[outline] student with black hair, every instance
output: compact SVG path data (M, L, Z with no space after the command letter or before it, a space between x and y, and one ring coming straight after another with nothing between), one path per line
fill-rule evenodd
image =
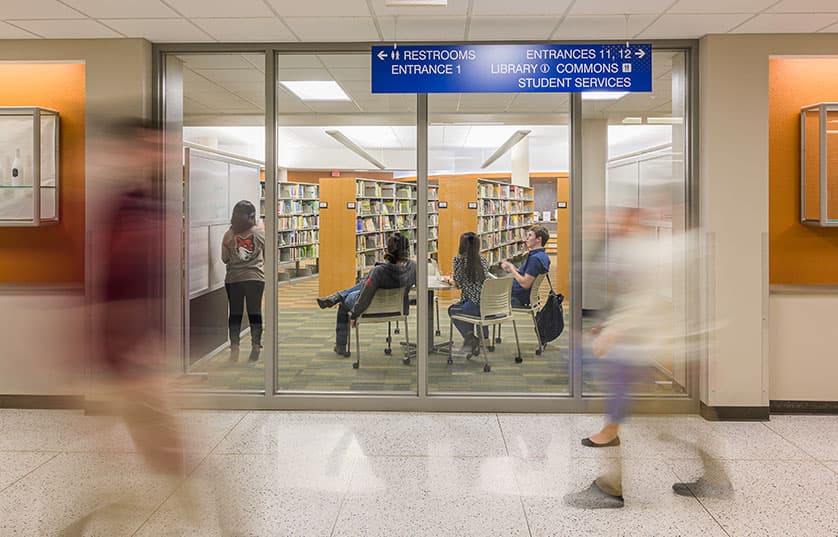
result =
M239 357L240 334L244 308L246 304L252 343L249 361L257 361L261 352L263 327L261 311L265 284L264 267L264 258L265 236L264 229L256 223L256 209L250 201L241 200L234 207L231 218L231 225L222 239L221 257L226 266L225 288L228 296L229 308L228 326L231 351L229 359L235 362Z
M354 286L317 300L319 307L324 309L339 305L336 322L335 352L344 356L348 355L347 345L350 320L354 321L367 310L377 289L393 289L402 287L406 288L405 297L405 312L409 306L408 290L416 284L416 263L409 259L409 238L397 232L388 238L385 255L386 263L379 263L369 272L367 276Z
M466 232L461 235L459 246L458 255L453 258L453 277L446 277L447 282L452 285L457 285L461 290L461 300L448 308L449 316L455 315L480 315L480 296L483 285L489 271L488 261L480 253L480 240L474 232ZM473 353L480 343L474 332L474 325L463 321L453 320L453 323L464 339L460 352L464 354ZM488 327L484 327L484 336L488 339Z

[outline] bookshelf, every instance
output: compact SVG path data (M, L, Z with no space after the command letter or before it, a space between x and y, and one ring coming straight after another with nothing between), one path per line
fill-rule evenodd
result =
M460 235L468 230L477 233L481 244L481 252L492 266L505 259L513 259L526 251L521 243L526 237L527 228L535 223L533 188L485 179L471 175L439 177L439 201L447 202L447 208L440 209L439 261L442 272L450 274L453 270L452 261L458 252Z
M308 265L317 264L319 251L319 236L320 232L318 203L319 199L318 184L282 182L277 184L277 231L278 265L299 270Z
M320 201L326 205L320 211L321 225L321 252L320 295L324 296L352 285L378 262L383 262L387 238L393 233L400 232L411 239L410 256L415 258L416 250L417 207L416 184L406 182L340 177L320 179ZM438 251L439 219L437 203L438 191L437 186L429 186L428 205L429 224L428 247L429 255L435 257Z

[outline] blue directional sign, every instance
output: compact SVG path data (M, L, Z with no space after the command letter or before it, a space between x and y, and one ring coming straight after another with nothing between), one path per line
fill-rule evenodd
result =
M477 45L448 45L372 46L372 93L496 93L617 91L626 92L648 92L652 90L652 57L650 44L594 44Z

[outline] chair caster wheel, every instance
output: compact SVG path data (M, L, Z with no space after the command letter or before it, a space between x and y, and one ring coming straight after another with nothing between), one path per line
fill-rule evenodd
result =
M522 357L519 356L515 358L515 363L518 364L522 363L523 361Z
M485 364L483 370L485 372L490 372L491 370L491 366L489 364Z
M390 337L386 337L388 338L385 338L385 342L389 343L393 342L392 341Z
M436 336L440 336L442 335L440 330L436 330L435 333Z
M403 358L403 364L406 365L410 365L411 361L411 358L409 357L405 357L407 358Z
M348 358L349 357L350 357L352 353L350 352L352 351L346 351L343 355L343 356Z
M465 357L467 361L468 360L471 360L472 356L473 356L472 353L467 353Z
M488 352L493 352L495 351L495 347L493 344L492 346L488 346L487 349Z
M502 339L501 337L497 337L495 340L495 343L499 343L498 344L502 343Z
M385 348L384 351L385 355L391 355L392 353L392 349L388 348Z
M359 369L359 362L353 362L352 366L354 370L355 369Z
M396 328L395 330L394 328L394 333L396 334L400 334L400 328Z
M541 355L542 354L542 350L543 349L539 348L535 350L535 354L537 355Z
M453 363L453 359L448 358L447 363L448 365L452 365Z

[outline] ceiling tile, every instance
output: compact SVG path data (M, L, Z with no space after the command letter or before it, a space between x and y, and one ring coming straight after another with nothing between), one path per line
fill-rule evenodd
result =
M177 56L192 69L249 69L253 66L240 54L181 54Z
M191 99L184 97L184 114L207 114L212 112L212 109L206 106Z
M725 33L752 16L747 14L707 14L703 15L695 14L668 14L663 16L639 36L643 38L697 38L706 34Z
M509 0L474 0L474 5L472 14L476 16L493 15L509 15L522 16L541 15L562 16L571 2L570 0L528 0L525 2L513 2Z
M284 18L285 22L302 41L378 41L379 37L371 17L302 17L300 18Z
M307 101L306 104L317 113L357 113L359 110L357 105L353 102L316 101Z
M124 19L120 20L108 20L107 24L128 37L141 37L153 42L178 42L211 41L213 39L184 19Z
M368 65L365 69L331 69L330 71L336 79L341 82L350 81L355 81L353 82L361 81L370 82L370 69Z
M234 42L246 42L250 41L263 42L297 42L296 38L280 20L273 18L253 18L229 19L215 18L211 19L197 18L191 19L195 24L219 41Z
M369 17L372 16L365 0L318 0L315 2L308 2L296 0L268 0L268 2L277 12L280 17L318 17L324 14L334 17Z
M672 0L633 0L629 3L624 0L576 0L569 14L573 15L596 14L613 14L617 15L632 14L659 14L663 12L672 4Z
M260 0L236 0L232 2L224 0L167 0L168 4L178 11L185 17L221 18L250 17L273 17L274 13Z
M290 54L284 53L279 55L278 64L280 69L297 68L315 68L319 69L324 66L317 56L310 54Z
M25 20L15 21L15 25L48 39L104 38L118 38L122 36L101 24L95 21L89 19L75 20L64 19L62 20Z
M340 68L363 69L369 70L371 61L369 53L350 53L346 54L336 54L320 55L319 60L329 68Z
M56 19L82 19L86 17L77 11L55 0L1 0L2 8L0 11L0 18L7 20Z
M384 40L401 41L419 41L452 40L460 41L464 40L466 17L380 17L379 20Z
M14 39L37 38L37 36L24 30L3 22L0 22L0 39Z
M558 22L558 18L550 17L473 17L467 38L474 40L500 40L504 39L523 40L547 40Z
M552 94L516 94L515 98L509 106L509 112L530 112L534 113L557 112L569 112L568 102L570 98L565 94L556 93Z
M649 25L655 19L656 15L642 15L634 14L627 17L622 15L591 15L569 16L564 19L553 37L555 39L591 39L593 35L598 39L630 39Z
M731 31L735 33L805 33L814 32L827 26L834 22L838 22L838 13L830 17L821 14L761 14L748 21L743 25Z
M373 0L373 6L376 16L383 16L431 17L442 16L466 16L468 7L468 0L448 0L446 6L410 6L390 7L386 6L386 0Z
M755 14L767 8L778 0L679 0L673 7L668 10L668 13L699 13L750 13Z
M264 71L265 67L265 54L243 54L242 57L249 63L261 70Z
M313 69L284 69L280 67L279 72L279 79L283 81L314 81L333 80L334 78L325 68Z
M159 0L144 0L140 2L116 2L112 0L63 0L63 3L81 11L91 18L115 18L119 19L134 18L175 18L180 17L177 13L165 5Z
M768 10L769 12L802 13L808 13L825 12L834 13L838 12L838 3L834 0L783 0Z
M223 69L217 69L197 70L197 74L215 82L221 83L232 82L257 82L264 81L264 73L254 67L250 69L235 69L231 70Z

